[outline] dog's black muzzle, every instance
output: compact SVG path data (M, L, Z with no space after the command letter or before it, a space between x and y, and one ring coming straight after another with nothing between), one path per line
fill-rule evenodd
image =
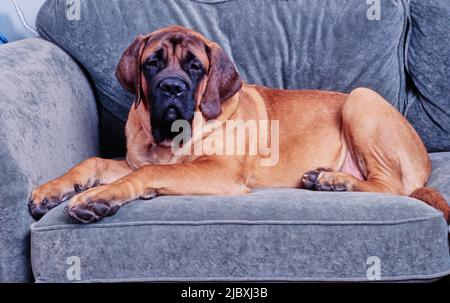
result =
M166 140L171 140L179 134L179 132L172 132L172 126L175 121L180 120L184 120L192 123L195 111L195 102L193 96L194 95L191 81L181 75L164 75L162 74L153 80L151 104L150 106L151 112L151 118L152 132L156 143L160 143Z

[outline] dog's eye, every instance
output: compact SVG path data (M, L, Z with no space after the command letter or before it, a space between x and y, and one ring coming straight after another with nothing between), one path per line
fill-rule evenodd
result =
M201 65L195 62L193 62L192 64L191 62L190 69L196 72L200 71L202 69Z
M159 61L155 59L156 60L152 60L148 61L146 65L150 68L159 68Z

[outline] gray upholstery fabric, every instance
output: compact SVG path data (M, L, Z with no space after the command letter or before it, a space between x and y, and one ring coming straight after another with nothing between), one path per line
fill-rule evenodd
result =
M445 153L434 153L429 156L433 162L433 172L429 180L428 185L435 188L439 190L441 194L445 197L448 203L450 204L450 152Z
M381 260L381 279L385 281L430 279L450 274L450 261L447 224L440 213L422 202L410 198L380 194L350 193L323 193L284 189L258 191L249 195L234 197L162 197L149 201L138 201L125 206L114 216L92 225L75 224L69 220L62 206L53 210L40 221L32 226L32 255L33 271L38 282L70 282L66 275L71 266L70 257L79 257L81 282L134 281L222 281L233 280L256 281L367 281L368 258L375 256Z
M47 0L39 14L37 24L41 35L65 49L85 66L94 80L99 97L108 118L110 114L120 120L104 122L103 134L115 148L124 142L117 142L117 129L122 129L126 118L133 99L116 81L114 71L122 53L138 34L144 34L168 25L179 24L199 31L222 46L233 59L244 79L251 83L289 89L323 89L349 92L354 88L361 86L373 88L403 112L406 107L406 95L404 65L404 45L408 6L406 0L393 0L381 1L382 18L378 21L368 21L367 14L370 5L360 0L304 0L288 1L266 0L151 0L81 0L80 21L71 21L66 18L66 1ZM114 136L110 128L114 129Z
M414 0L411 4L411 23L407 53L408 70L411 76L409 90L409 100L406 115L413 125L426 140L429 150L438 151L450 151L450 33L449 27L450 19L450 0Z
M29 262L29 227L32 222L27 206L28 197L33 187L65 172L68 168L85 158L96 154L98 145L98 122L94 97L86 78L72 59L59 48L41 39L31 39L0 46L0 173L0 282L23 282L32 280Z

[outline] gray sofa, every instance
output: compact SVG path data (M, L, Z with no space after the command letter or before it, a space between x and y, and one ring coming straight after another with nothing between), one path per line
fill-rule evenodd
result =
M241 0L81 0L79 19L68 17L66 1L48 0L41 9L37 23L41 37L0 46L0 193L0 282L219 281L400 281L437 279L450 275L449 229L440 212L415 199L384 194L354 193L320 193L291 189L264 189L239 197L161 197L151 201L139 201L125 206L114 216L92 225L77 224L68 218L62 205L48 213L41 221L33 223L27 211L27 199L33 187L59 175L75 164L90 156L121 157L124 152L123 128L133 97L122 89L114 76L114 70L122 52L138 33L146 33L170 24L180 24L197 30L221 44L235 62L241 74L248 82L290 89L323 89L347 92L359 86L374 88L402 112L418 131L431 154L434 168L429 185L438 188L450 202L450 50L450 33L446 27L450 14L450 2L435 0L381 0L380 20L373 14L373 5L364 0L257 0L253 1Z

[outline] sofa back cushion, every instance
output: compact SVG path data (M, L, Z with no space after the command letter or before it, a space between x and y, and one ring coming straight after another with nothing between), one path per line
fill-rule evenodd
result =
M408 94L408 105L404 113L408 119L426 142L429 150L434 151L450 151L450 1L434 0L415 0L411 2L410 12L411 24L408 36L407 53L407 68L409 77Z
M255 1L239 0L87 0L76 2L80 5L68 8L66 1L47 0L39 14L37 23L40 34L47 39L59 45L79 61L91 75L97 91L103 128L101 133L111 141L119 137L118 144L123 144L123 128L133 97L122 88L115 78L115 68L123 52L138 34L145 34L169 25L178 24L194 29L220 44L233 60L242 76L247 82L287 89L321 89L348 92L357 87L368 87L377 91L402 112L408 108L407 87L404 52L407 26L409 18L409 0L370 1L354 0L324 0L320 1L306 0L259 0ZM423 139L427 142L426 132Z

